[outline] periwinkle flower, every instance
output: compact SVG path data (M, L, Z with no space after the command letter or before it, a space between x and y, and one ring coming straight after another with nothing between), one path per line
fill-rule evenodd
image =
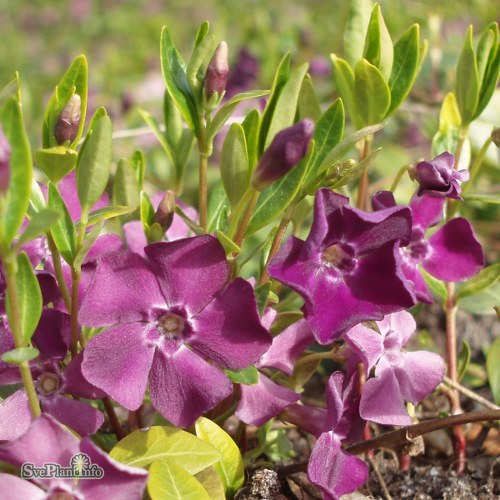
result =
M228 61L228 47L226 42L222 41L218 45L208 66L204 83L207 100L209 100L215 92L220 98L224 92L225 92L229 70Z
M300 122L277 133L269 146L264 152L253 174L251 181L252 185L256 190L260 191L273 182L287 174L307 153L314 129L314 124L310 119L305 119Z
M0 124L0 194L5 194L8 190L10 179L10 159L12 152L11 147Z
M11 474L0 473L0 491L12 500L65 500L69 499L88 500L102 499L115 500L142 500L148 474L145 470L122 464L114 460L86 438L80 441L70 432L64 429L50 416L40 415L29 427L25 433L16 440L0 445L0 460L18 468L25 464L30 464L38 468L46 468L46 464L55 464L67 468L71 467L75 456L89 460L82 465L88 469L92 467L102 469L102 476L97 478L86 477L82 479L77 478L33 477L32 482L20 478Z
M361 418L385 425L411 425L412 421L403 402L407 401L416 405L435 389L443 378L445 366L443 359L437 354L426 351L405 352L401 349L407 344L416 328L416 324L411 314L403 311L389 315L377 323L380 333L359 324L343 335L353 352L363 361L367 375L375 367L375 376L369 378L364 386L359 407Z
M148 380L152 405L165 417L176 426L189 427L200 416L232 393L233 386L220 367L239 370L255 362L271 344L270 335L260 322L253 290L249 283L240 278L228 283L228 268L224 250L216 238L207 235L169 242L154 243L145 248L146 259L135 253L125 252L110 253L100 258L94 278L83 300L79 315L81 324L97 327L114 325L92 339L83 352L82 372L89 382L103 390L126 408L134 411L142 404Z
M307 239L303 241L295 237L290 238L269 265L269 275L287 285L301 295L305 302L303 310L317 340L322 344L330 343L351 327L363 321L382 319L385 314L411 307L415 302L415 297L400 268L401 260L399 245L409 243L411 231L411 211L406 207L396 207L373 213L368 213L348 206L348 198L326 189L319 189L316 195L313 225Z
M81 119L81 97L75 93L70 98L61 112L55 125L54 134L57 144L61 145L67 142L73 142L77 137Z
M402 269L405 276L413 285L416 297L420 301L426 303L432 303L433 299L419 268L421 267L431 275L440 280L452 282L457 282L467 280L479 272L484 265L484 258L481 246L470 223L464 218L455 218L450 220L427 239L425 235L429 227L438 223L442 218L443 209L446 202L445 198L437 198L432 196L424 195L419 197L415 195L409 205L413 215L412 234L409 245L400 249L402 260ZM373 198L373 205L376 210L396 206L395 200L391 192L379 192Z
M468 170L463 170L457 171L454 167L454 156L446 151L430 161L424 161L420 162L414 167L413 174L419 184L419 188L417 192L418 197L424 194L436 197L446 197L454 199L460 199L461 188L457 181L466 181L470 178Z

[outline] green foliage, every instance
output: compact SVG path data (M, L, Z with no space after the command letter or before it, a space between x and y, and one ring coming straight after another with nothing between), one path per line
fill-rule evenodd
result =
M18 247L23 244L36 238L44 233L52 227L58 220L61 214L52 209L43 209L33 215L28 225L17 242Z
M30 347L20 347L2 354L1 360L6 363L19 365L25 362L28 362L35 359L39 356L40 352L36 348Z
M500 277L500 263L496 263L483 269L475 276L469 280L458 289L456 297L459 300L486 290L496 283Z
M230 370L228 369L224 370L225 373L232 382L235 383L247 385L254 385L258 383L259 377L258 371L255 366L251 365L241 370Z
M76 151L65 146L55 146L50 148L37 150L35 153L37 164L40 168L47 176L51 182L57 183L69 173L73 170L76 165L78 157L78 153Z
M500 356L500 336L494 340L494 341L488 350L486 358L486 366L490 388L492 392L494 401L497 405L500 404L500 362L499 364Z

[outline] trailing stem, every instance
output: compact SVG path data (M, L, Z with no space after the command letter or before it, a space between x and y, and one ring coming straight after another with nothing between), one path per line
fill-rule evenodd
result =
M208 166L208 159L209 155L208 146L206 139L206 127L203 119L200 117L200 130L198 138L199 160L199 200L198 204L199 216L199 222L204 232L207 232L208 224L208 182L207 178Z
M366 169L363 173L359 181L358 188L357 206L359 209L366 210L368 190L368 170ZM371 150L372 136L368 136L363 139L361 149L359 161L360 163L366 159L369 155Z

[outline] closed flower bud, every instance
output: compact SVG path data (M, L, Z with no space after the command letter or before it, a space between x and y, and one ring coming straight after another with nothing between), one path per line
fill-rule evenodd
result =
M492 131L491 136L492 141L499 149L500 147L500 128L496 128Z
M302 158L306 155L314 129L314 124L310 119L306 119L293 126L287 128L279 132L274 138L270 146L263 154L252 177L252 185L256 190L260 191L268 185L287 174Z
M81 97L77 94L73 94L61 112L55 126L54 134L57 144L62 145L67 141L72 142L76 139L80 123L81 115Z
M226 42L222 41L218 45L207 69L205 77L205 90L208 101L215 91L220 97L226 89L227 78L229 70L228 61L228 47Z
M9 143L5 135L4 135L2 127L0 125L0 194L5 194L8 189L10 177L10 166L11 148Z
M155 214L155 222L159 224L164 232L167 232L172 224L176 205L174 192L170 190L167 190L162 200L159 205Z

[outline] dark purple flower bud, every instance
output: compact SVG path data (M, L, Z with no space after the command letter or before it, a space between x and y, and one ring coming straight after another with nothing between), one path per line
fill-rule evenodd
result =
M492 131L491 136L492 142L498 147L500 148L500 128L496 128Z
M73 94L61 112L55 126L54 135L57 143L61 145L68 141L73 142L77 136L81 118L81 97L77 94Z
M273 182L282 177L286 174L306 155L314 129L314 124L310 119L305 119L300 122L279 132L274 138L269 147L263 154L252 177L252 185L256 190L260 191Z
M228 47L226 42L222 41L218 45L207 69L205 80L205 90L207 98L209 101L215 91L220 97L226 89L227 77L229 72L228 59Z
M164 232L168 231L172 224L176 206L175 199L175 195L173 191L167 190L159 205L155 214L155 222L159 224Z
M466 169L458 171L454 169L454 156L448 152L444 152L429 162L425 161L419 162L414 168L413 175L420 185L416 195L420 196L425 193L431 196L438 197L446 197L456 199L460 199L460 195L461 189L457 181L466 181L469 177L469 173Z
M9 143L5 135L1 126L0 127L0 194L6 193L8 189L10 177L10 166L11 148Z

